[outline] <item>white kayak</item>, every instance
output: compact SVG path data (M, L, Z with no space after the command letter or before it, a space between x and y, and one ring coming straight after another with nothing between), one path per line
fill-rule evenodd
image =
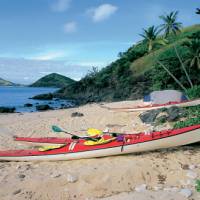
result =
M160 104L146 105L134 107L126 107L114 108L110 108L106 107L110 110L121 112L134 112L145 111L157 109L164 108L169 108L174 106L179 107L184 107L200 105L200 99L198 99L196 100L180 102L171 102L167 104Z

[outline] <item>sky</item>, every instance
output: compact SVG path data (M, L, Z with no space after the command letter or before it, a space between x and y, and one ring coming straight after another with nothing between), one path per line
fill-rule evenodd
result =
M179 11L179 16L178 20L187 26L200 23L200 16L195 14L196 7L200 7L200 1L196 0L175 0L171 1L167 0L74 0L0 0L0 77L16 83L29 84L46 75L53 72L62 74L76 80L81 78L94 66L100 69L108 65L117 59L118 53L125 51L132 45L141 39L140 33L142 33L142 29L154 25L158 25L162 23L158 16L177 10Z

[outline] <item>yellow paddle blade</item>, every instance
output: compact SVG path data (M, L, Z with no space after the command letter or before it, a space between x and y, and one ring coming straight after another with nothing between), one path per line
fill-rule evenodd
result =
M46 146L42 146L39 148L37 149L40 151L46 151L60 148L66 145L63 144L61 145L52 145Z
M104 133L100 130L92 128L90 128L87 130L87 134L90 136L94 136L103 134Z
M101 138L100 140L96 141L89 140L84 142L84 145L88 146L99 145L108 143L116 139L117 138L113 138L107 139Z

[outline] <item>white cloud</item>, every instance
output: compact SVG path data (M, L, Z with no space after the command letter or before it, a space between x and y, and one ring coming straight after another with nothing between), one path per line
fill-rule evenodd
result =
M32 57L31 58L31 59L45 61L52 60L60 58L64 56L64 52L50 52L48 53L39 55Z
M54 2L51 6L52 11L57 12L63 12L67 10L70 6L71 0L54 0Z
M96 61L82 61L84 62L79 62L75 63L79 66L81 66L86 67L84 66L90 67L94 67L92 66L97 67L101 67L99 68L107 66L109 63L110 62L106 62L98 61L100 62Z
M64 29L65 33L72 33L77 31L77 23L73 21L71 22L69 22L64 25Z
M23 59L5 58L1 58L0 56L0 67L1 77L7 80L18 83L29 84L34 82L45 75L51 73L58 73L72 78L78 80L86 74L91 68L90 66L81 66L73 62L61 61L43 60Z
M115 6L110 4L103 4L95 8L92 8L88 10L87 11L88 14L91 15L92 18L94 22L99 22L107 19L118 10L118 7Z

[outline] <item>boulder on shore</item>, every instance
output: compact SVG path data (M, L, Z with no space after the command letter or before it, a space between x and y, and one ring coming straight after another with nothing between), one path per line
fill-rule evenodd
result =
M0 107L0 113L14 113L16 108L14 107Z
M156 109L158 110L153 110L147 111L141 114L139 115L141 116L139 116L142 122L148 124L152 124L156 119L156 118L161 111L161 110Z
M48 105L37 105L36 108L37 111L41 111L52 110L53 108Z
M84 115L84 114L79 112L75 112L71 114L71 117L83 117Z
M26 103L25 105L24 103L24 107L32 107L34 105L30 103Z
M169 108L164 108L153 110L147 111L143 113L139 116L142 122L148 124L153 124L157 122L159 123L172 122L176 121L185 116L185 112L182 108L174 106Z

